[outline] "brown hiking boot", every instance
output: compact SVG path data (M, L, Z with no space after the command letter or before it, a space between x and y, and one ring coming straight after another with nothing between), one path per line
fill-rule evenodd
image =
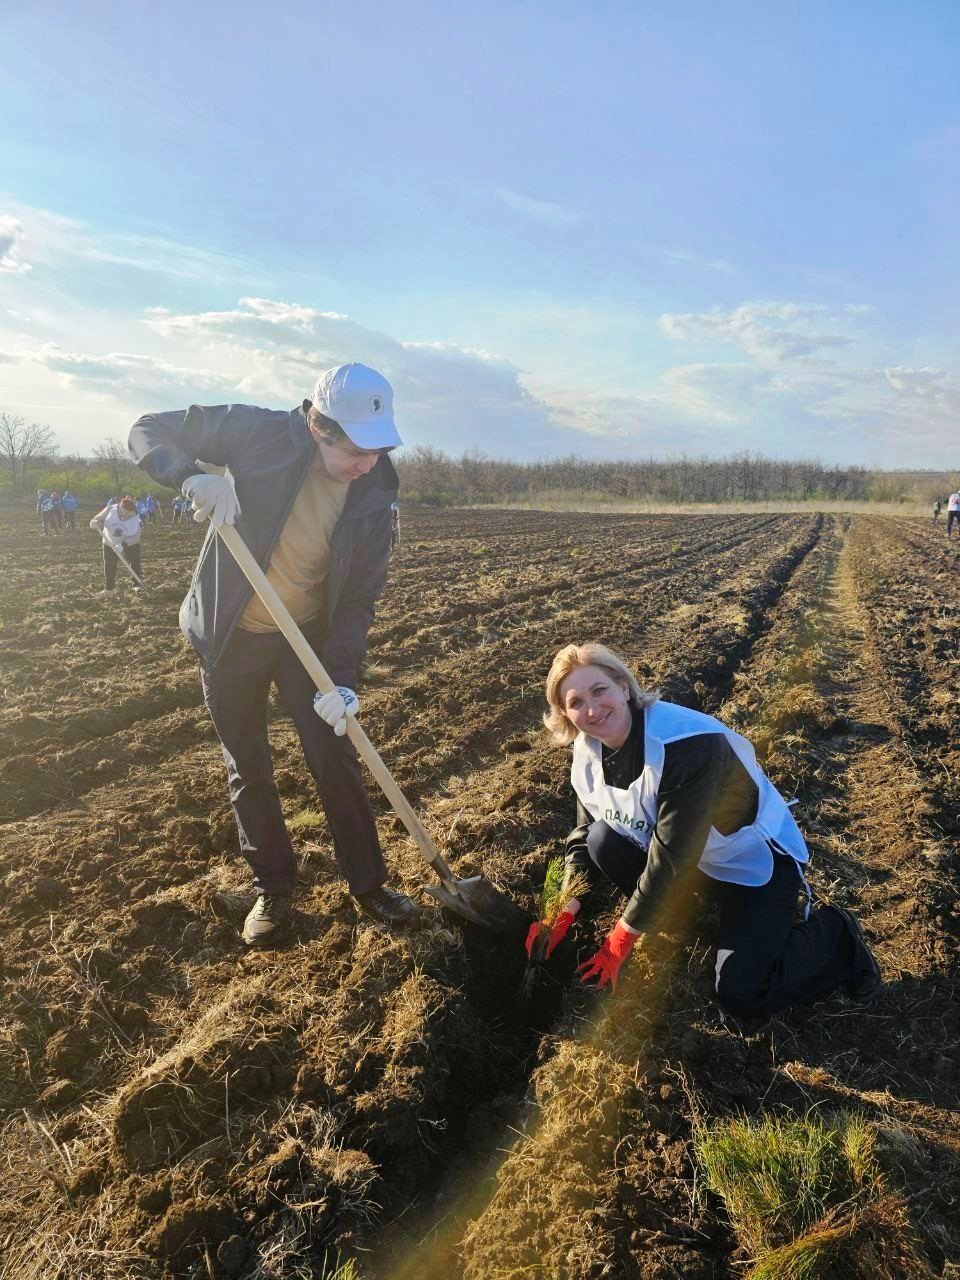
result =
M879 992L883 985L883 981L879 966L865 939L859 922L852 911L830 904L843 918L854 942L854 956L855 972L853 977L842 986L849 999L859 1003L867 1003Z
M417 929L421 928L425 922L421 910L413 900L404 894L394 892L384 885L366 893L353 895L355 901L363 913L382 924L394 927Z
M272 946L283 940L288 932L292 915L292 897L273 894L259 894L253 907L246 916L242 932L243 941L249 946Z

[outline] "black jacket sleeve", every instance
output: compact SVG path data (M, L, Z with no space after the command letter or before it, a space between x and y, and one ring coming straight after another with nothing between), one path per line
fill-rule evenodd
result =
M622 916L630 927L641 932L650 926L676 879L694 869L702 855L725 784L730 752L726 739L721 734L703 734L668 745L658 796L657 818L644 870Z
M565 877L569 878L575 874L585 874L593 880L597 871L588 854L586 843L587 832L593 820L578 798L577 803L577 825L569 834L565 843L564 865Z
M334 684L346 686L357 691L369 633L375 614L375 607L385 587L389 565L392 518L390 508L385 508L371 523L365 537L355 545L350 563L349 575L337 602L323 650L324 664Z
M202 470L200 460L221 467L228 465L235 450L244 443L260 421L269 411L246 405L203 406L193 405L186 410L162 412L145 415L134 424L129 434L128 450L133 460L157 483L179 490L186 479Z

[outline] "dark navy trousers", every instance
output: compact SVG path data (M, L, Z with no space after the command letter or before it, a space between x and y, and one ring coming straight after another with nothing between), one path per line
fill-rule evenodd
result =
M230 798L237 822L241 851L252 869L256 890L269 894L292 895L298 864L282 814L268 738L267 719L270 686L275 684L281 705L294 723L330 829L338 867L352 894L364 893L383 885L387 876L371 805L355 750L346 737L337 737L313 710L314 683L281 633L253 633L237 629L213 669L200 668L204 699L220 740L227 769ZM306 626L303 631L315 649L323 637Z
M115 587L119 565L116 552L104 544L102 550L105 587L111 590ZM124 546L124 556L138 577L143 578L140 543ZM124 570L124 576L128 576Z
M763 1017L790 1006L810 1003L823 997L857 976L856 945L842 915L828 904L810 909L807 919L798 923L797 908L803 881L798 865L790 856L774 853L772 878L765 885L753 887L717 881L699 871L684 884L678 885L680 892L707 891L720 910L716 990L719 1003L736 1016L747 1018ZM641 847L600 820L588 829L586 843L592 862L629 897L633 894L647 858Z

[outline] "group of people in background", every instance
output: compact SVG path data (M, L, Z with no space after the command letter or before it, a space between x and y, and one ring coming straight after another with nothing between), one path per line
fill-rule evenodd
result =
M65 528L76 529L75 517L79 504L76 498L69 489L62 491L40 489L37 496L36 510L41 522L41 531L43 535L62 533Z
M37 492L36 511L41 523L41 534L58 534L66 528L76 529L76 513L79 508L79 501L68 488L63 491L42 489ZM161 504L151 493L131 499L142 524L162 522ZM119 500L114 496L107 500L106 506L115 505Z
M172 525L182 524L184 527L188 527L195 514L195 510L192 501L186 497L178 494L173 497L171 503Z
M104 595L116 590L118 566L121 560L131 570L134 590L143 590L143 584L140 542L142 530L146 525L163 521L160 503L152 493L139 496L110 497L99 512L89 522L90 528L100 532L103 542ZM62 491L40 488L37 493L36 508L42 535L58 535L66 529L76 530L76 514L81 503L69 489ZM188 526L194 514L194 505L189 499L178 494L171 502L172 523Z
M151 494L135 498L137 512L143 524L162 521L159 501Z

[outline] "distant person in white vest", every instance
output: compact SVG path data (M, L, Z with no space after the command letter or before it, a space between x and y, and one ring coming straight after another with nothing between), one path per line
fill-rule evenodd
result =
M947 508L946 531L947 536L950 537L953 524L956 522L958 526L958 537L960 537L960 492L952 492L948 498Z
M90 520L90 527L99 531L105 539L102 551L105 584L103 594L112 593L115 588L118 568L118 555L124 558L139 578L143 578L140 546L141 522L136 502L132 497L126 496L113 505L108 504ZM134 590L140 590L139 583L134 583Z
M43 535L60 532L56 524L54 503L49 490L40 489L37 496L36 509L41 521L41 530Z
M805 841L785 801L758 765L751 744L717 720L644 691L619 657L601 644L564 646L554 659L545 684L549 709L543 720L557 742L573 745L571 780L576 797L578 825L566 841L566 877L611 880L628 898L627 906L598 951L577 970L582 982L600 988L615 985L621 966L646 932L677 920L686 899L697 890L710 889L718 901L720 919L716 958L716 991L719 1004L739 1018L764 1018L785 1007L813 1002L842 987L853 1001L868 1000L882 985L879 968L852 913L830 904L812 908L803 869L809 857ZM571 899L552 929L548 954L566 934L580 910L581 900ZM806 896L806 918L797 922L801 892ZM529 953L538 925L532 926L527 944Z

